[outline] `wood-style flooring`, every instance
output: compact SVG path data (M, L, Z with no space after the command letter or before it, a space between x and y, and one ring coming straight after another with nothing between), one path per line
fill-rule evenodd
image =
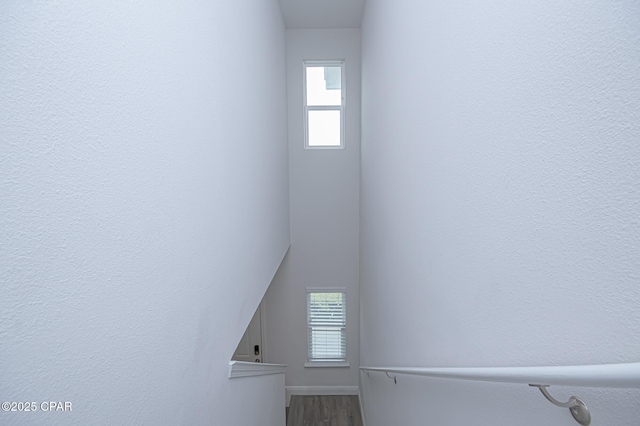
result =
M358 398L356 395L325 396L314 396L292 395L289 408L287 426L363 426Z

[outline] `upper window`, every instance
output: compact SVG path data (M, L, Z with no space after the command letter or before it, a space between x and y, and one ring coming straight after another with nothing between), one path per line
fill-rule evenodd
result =
M308 289L307 296L308 342L308 364L315 363L346 363L346 293L341 289L323 289L314 290Z
M344 75L344 61L304 61L304 100L305 148L344 148L344 108L345 104Z

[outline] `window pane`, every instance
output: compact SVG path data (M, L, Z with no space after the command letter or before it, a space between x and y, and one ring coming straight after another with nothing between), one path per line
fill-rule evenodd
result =
M341 79L342 74L341 67L306 67L307 101L307 106L340 106L342 102Z
M308 112L308 146L312 147L325 146L337 147L341 146L341 128L340 124L341 119L339 110L312 110Z
M345 293L339 292L310 292L307 296L308 339L308 361L346 361L346 316Z
M341 360L345 358L345 350L344 327L312 327L310 331L311 335L311 354L310 359L315 360L325 359L326 360Z

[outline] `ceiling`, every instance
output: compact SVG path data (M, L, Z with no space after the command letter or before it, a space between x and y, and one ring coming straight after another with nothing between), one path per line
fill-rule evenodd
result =
M308 29L325 28L359 28L365 3L365 0L279 0L286 27L289 28Z

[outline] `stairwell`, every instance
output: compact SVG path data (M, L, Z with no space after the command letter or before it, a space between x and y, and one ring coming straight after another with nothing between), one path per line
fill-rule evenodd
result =
M311 395L292 395L290 405L287 414L287 426L363 426L363 424L358 397L354 395Z

